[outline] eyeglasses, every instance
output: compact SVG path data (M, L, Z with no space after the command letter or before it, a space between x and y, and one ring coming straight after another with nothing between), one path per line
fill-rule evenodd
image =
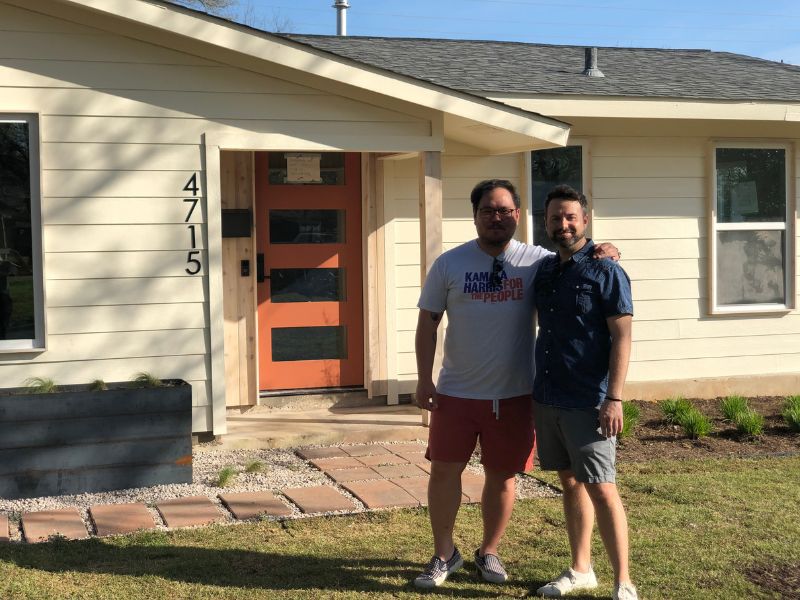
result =
M481 218L488 219L492 218L495 214L501 217L501 218L510 216L518 209L514 208L497 208L483 207L477 211Z
M502 283L502 279L500 275L503 270L503 262L499 259L496 256L493 260L492 271L492 275L491 282L493 286L500 286Z

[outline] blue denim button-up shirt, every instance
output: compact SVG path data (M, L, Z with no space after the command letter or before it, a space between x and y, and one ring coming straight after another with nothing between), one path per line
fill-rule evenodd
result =
M593 259L594 243L589 239L585 246L561 265L559 254L544 259L534 280L535 303L538 313L539 331L535 348L535 363L534 398L538 403L570 408L585 408L598 407L604 400L607 389L611 339L606 319L612 316L633 313L630 280L619 264L609 259L597 260Z

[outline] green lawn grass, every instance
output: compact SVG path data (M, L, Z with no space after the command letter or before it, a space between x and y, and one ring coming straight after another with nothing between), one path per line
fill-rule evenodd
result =
M426 510L399 510L351 516L254 523L169 532L144 533L120 538L30 545L0 544L0 598L146 598L191 599L266 598L415 598L427 596L455 598L523 598L568 565L569 555L559 498L519 501L501 550L512 579L502 587L480 582L470 561L441 588L426 594L417 592L410 582L432 551ZM759 593L741 573L747 566L775 559L796 565L800 559L800 456L776 458L675 461L620 465L620 488L630 519L632 572L644 598L725 598L778 597ZM468 505L461 510L457 526L457 542L465 558L470 557L480 540L480 508ZM602 585L591 598L611 597L611 571L595 534L595 567Z

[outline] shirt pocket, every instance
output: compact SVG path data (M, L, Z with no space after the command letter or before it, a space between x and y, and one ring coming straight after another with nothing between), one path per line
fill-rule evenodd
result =
M584 315L590 312L593 308L594 302L593 286L590 284L575 284L575 312L579 315Z

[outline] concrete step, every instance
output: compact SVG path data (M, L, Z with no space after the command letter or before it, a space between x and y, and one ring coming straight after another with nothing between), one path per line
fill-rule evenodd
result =
M422 425L420 409L410 405L388 406L383 405L348 408L317 408L298 410L270 408L262 406L253 408L242 414L227 414L228 433L219 440L223 448L280 448L313 445L349 444L377 442L423 440L427 441L428 429Z
M297 410L336 408L351 408L369 406L386 406L386 397L369 398L365 389L356 388L350 389L336 389L304 390L288 390L266 394L259 398L258 408Z

